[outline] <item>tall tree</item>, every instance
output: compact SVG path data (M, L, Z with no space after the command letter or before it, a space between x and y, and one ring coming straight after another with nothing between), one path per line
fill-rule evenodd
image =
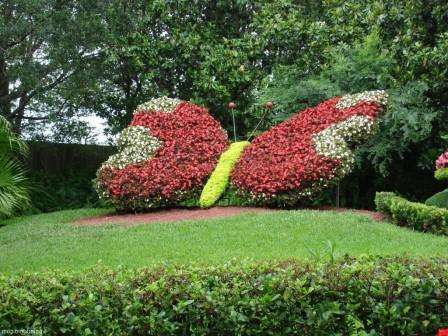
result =
M92 66L99 52L100 45L97 37L101 36L101 27L95 6L95 2L84 1L36 0L5 0L0 3L0 115L4 116L12 125L14 131L20 133L24 120L44 120L50 118L49 113L37 116L27 114L27 109L34 101L39 100L45 101L47 95L67 80L72 80L80 85L88 79L87 72ZM60 107L55 113L61 113L65 110Z
M243 105L249 102L243 98L256 75L252 67L258 59L254 56L258 49L244 36L256 8L260 6L260 1L209 1L203 0L193 1L181 0L175 1L155 0L148 2L114 2L102 11L101 15L107 34L100 77L93 87L85 91L79 99L81 105L94 111L108 120L112 129L119 130L128 123L133 111L138 104L153 97L162 95L175 96L188 100L192 99L209 107L215 115L225 122L231 120L226 118L224 106L231 100L240 100Z

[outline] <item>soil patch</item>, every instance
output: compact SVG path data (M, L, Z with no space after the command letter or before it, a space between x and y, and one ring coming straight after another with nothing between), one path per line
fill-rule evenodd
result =
M237 215L243 213L258 213L272 211L276 211L272 209L247 207L215 207L208 209L165 209L147 213L135 214L116 214L92 217L84 218L78 220L72 223L77 226L113 224L119 224L125 226L131 226L139 224L158 222L176 222L188 220L199 220L218 217L225 217Z
M92 217L84 218L77 220L72 223L76 226L96 226L108 224L119 224L126 227L141 224L147 224L157 222L177 222L189 220L199 220L220 217L225 217L237 215L243 213L259 213L277 211L275 209L248 207L215 207L208 209L165 209L147 213L135 214L115 214ZM363 210L342 208L338 208L330 206L313 207L312 210L344 212L348 211L369 216L376 221L381 221L385 220L385 216L381 213L367 210Z

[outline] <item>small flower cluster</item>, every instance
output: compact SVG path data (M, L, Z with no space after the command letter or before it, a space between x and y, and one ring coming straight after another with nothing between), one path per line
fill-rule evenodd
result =
M439 156L439 157L436 161L436 165L435 178L438 180L447 180L448 178L448 151L446 151L446 152Z
M372 102L382 106L386 106L388 95L384 90L374 90L372 91L366 91L361 93L353 94L349 94L342 96L336 105L336 108L341 109L352 107L361 102Z
M448 168L448 151L445 152L439 156L439 157L436 161L436 169Z
M156 98L155 98L138 106L135 112L135 113L148 112L159 112L170 113L174 111L177 105L181 103L182 101L176 98L169 98L165 96L162 97Z
M187 102L180 102L170 114L159 109L151 113L146 111L135 112L130 129L140 129L151 130L151 134L158 142L157 149L149 160L127 165L123 168L105 164L97 173L96 188L100 197L109 201L117 208L124 211L137 211L175 204L190 197L197 197L210 174L214 169L220 155L228 146L227 134L220 126L218 122L212 118L206 109ZM135 143L132 138L126 137L119 142L123 152L128 148L134 147ZM137 146L146 146L140 142Z
M157 150L163 144L158 139L150 135L150 130L142 126L130 126L122 131L117 143L119 152L111 156L102 166L108 165L116 168L121 169L131 164L136 164L147 160L153 157L153 156Z
M374 121L383 108L384 98L381 104L374 101L372 97L380 97L369 93L357 95L356 104L350 104L345 108L340 108L336 105L342 98L334 98L320 104L313 108L309 108L297 114L254 139L253 144L245 149L232 174L231 184L241 193L249 196L258 203L293 205L306 198L311 198L319 191L328 186L331 181L337 180L349 173L354 161L351 147L365 140L374 130ZM358 97L365 97L368 101L358 101Z

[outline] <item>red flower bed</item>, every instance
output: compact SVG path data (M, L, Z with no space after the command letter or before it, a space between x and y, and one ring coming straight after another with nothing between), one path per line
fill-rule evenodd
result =
M292 203L311 194L325 185L328 181L337 177L337 169L341 164L341 160L327 156L317 154L313 142L313 135L341 122L352 116L363 116L374 119L382 108L380 104L373 102L361 101L352 106L340 109L335 106L340 98L337 97L324 102L313 108L306 109L254 139L251 146L247 147L232 173L232 184L244 193L248 193L255 199L268 202L291 192L297 193L292 198Z
M147 127L151 135L162 141L162 145L151 159L141 163L129 165L122 169L105 166L101 169L98 175L98 180L102 188L113 201L117 207L125 209L143 209L177 202L187 197L189 193L201 187L213 170L220 155L228 145L227 135L216 120L211 117L206 109L187 102L181 102L171 113L161 112L138 112L134 116L131 126L142 126Z

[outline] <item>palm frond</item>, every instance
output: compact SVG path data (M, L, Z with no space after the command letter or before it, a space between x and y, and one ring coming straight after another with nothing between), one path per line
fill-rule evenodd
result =
M27 185L27 178L24 170L20 163L4 155L0 156L0 214L6 216L10 216L17 210L26 208L29 204L29 195Z
M25 155L28 151L28 147L25 141L18 136L13 131L11 125L6 118L0 115L0 155L11 152L11 151L20 153Z

